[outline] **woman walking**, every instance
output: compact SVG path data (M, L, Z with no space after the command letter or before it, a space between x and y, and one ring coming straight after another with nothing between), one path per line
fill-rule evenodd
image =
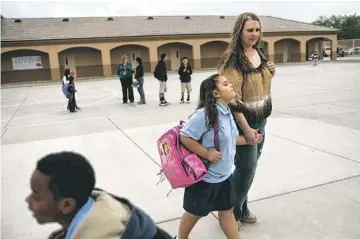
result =
M273 62L268 62L261 50L261 25L258 16L252 13L243 13L238 18L235 24L232 35L232 39L227 49L221 58L218 67L218 72L229 80L229 83L233 84L236 95L235 99L229 105L231 108L238 126L239 133L245 136L246 140L250 145L237 146L236 150L235 161L234 181L237 198L237 203L234 209L234 214L239 226L243 223L254 223L258 220L255 215L251 213L248 207L248 193L253 181L259 157L260 157L265 139L265 127L267 118L271 113L272 109L271 92L271 82L275 72L275 66ZM264 139L261 143L257 144L256 139L261 133Z

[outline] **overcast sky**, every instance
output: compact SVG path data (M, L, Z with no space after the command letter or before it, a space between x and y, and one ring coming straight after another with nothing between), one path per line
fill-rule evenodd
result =
M317 19L321 15L329 16L333 14L360 14L360 1L352 1L348 2L342 1L331 2L327 1L285 1L228 1L224 0L212 1L193 1L186 0L178 1L166 0L168 1L154 0L141 1L131 0L118 0L113 2L105 1L100 3L100 1L10 1L2 1L1 6L1 12L3 16L8 17L74 17L97 16L125 16L174 15L238 15L242 12L249 11L262 15L266 15L306 22L311 22Z

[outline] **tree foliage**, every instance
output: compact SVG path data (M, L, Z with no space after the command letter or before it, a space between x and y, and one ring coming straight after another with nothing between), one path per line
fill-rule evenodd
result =
M324 16L320 16L317 20L313 22L313 24L327 27L331 28L335 28L340 30L338 35L338 39L356 39L360 38L360 16L357 16L356 13L352 15L343 15L345 16L340 15L336 16L337 15L333 15L329 17Z

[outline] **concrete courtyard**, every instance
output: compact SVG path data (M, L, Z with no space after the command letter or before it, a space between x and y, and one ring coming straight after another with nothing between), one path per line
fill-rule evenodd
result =
M158 185L159 159L156 144L158 137L181 119L186 119L196 107L200 82L213 72L200 72L193 75L193 100L191 104L179 104L180 85L177 75L169 75L167 100L172 104L166 107L158 106L158 84L151 76L144 79L148 105L122 105L121 86L117 79L77 83L79 105L83 111L72 114L66 111L66 101L60 89L60 83L33 87L10 88L1 90L1 137L2 141L1 180L1 233L3 239L44 238L59 225L39 226L28 211L24 198L30 192L29 179L38 159L48 153L63 150L72 150L84 154L92 163L96 171L97 186L127 198L150 214L157 223L171 234L176 235L180 217L182 213L182 200L183 190L175 190L167 197L170 187L166 181ZM259 217L256 225L246 225L241 228L242 238L271 239L287 238L292 239L360 239L360 62L350 62L338 63L324 62L313 68L310 63L296 66L278 66L272 89L274 111L268 121L266 142L250 195L250 208ZM215 213L201 220L190 235L191 239L224 239Z

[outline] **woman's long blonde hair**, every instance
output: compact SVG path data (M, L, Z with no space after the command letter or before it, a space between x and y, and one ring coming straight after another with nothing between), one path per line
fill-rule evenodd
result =
M123 65L125 58L129 58L125 55L124 54L121 58L121 62Z
M221 74L226 68L232 67L236 69L240 72L244 73L248 72L252 70L252 66L250 62L246 56L244 51L244 47L241 38L245 23L250 20L258 21L260 25L260 36L254 47L260 48L262 45L261 23L259 18L255 13L245 12L240 15L237 19L234 26L232 34L232 38L225 52L221 57L217 67L218 70Z

